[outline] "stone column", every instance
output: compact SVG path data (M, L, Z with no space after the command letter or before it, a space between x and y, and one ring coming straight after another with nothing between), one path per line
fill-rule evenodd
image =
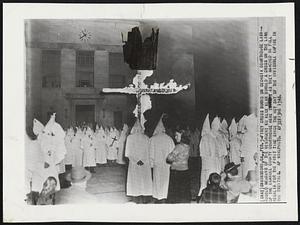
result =
M67 91L71 90L71 89L76 87L76 51L73 49L69 49L63 48L61 51L61 86L62 90Z
M26 127L27 131L31 136L32 134L32 127L33 119L35 118L39 120L41 120L41 91L42 85L41 62L41 50L37 48L26 48Z

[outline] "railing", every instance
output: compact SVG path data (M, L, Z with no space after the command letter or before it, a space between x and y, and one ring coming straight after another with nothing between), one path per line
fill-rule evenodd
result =
M78 80L77 85L77 87L93 87L93 83L89 80Z
M42 83L42 87L45 88L60 88L61 86L61 81L60 76L43 76Z

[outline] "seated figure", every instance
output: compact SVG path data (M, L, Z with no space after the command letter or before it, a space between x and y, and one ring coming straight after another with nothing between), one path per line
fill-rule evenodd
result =
M38 199L37 204L38 205L54 205L55 203L55 191L57 184L57 180L53 177L48 177L46 181L44 182L42 191L41 192Z
M226 163L224 171L226 175L225 180L224 178L223 188L227 190L227 202L230 203L237 203L239 198L240 194L246 194L250 192L251 188L251 187L250 183L242 178L238 173L238 169L237 169L240 165L241 164L236 164L232 162L231 162L227 164Z
M221 177L218 173L211 173L209 177L209 179L207 183L207 187L204 189L203 189L201 194L197 201L199 203L227 203L227 194L226 190L225 190L220 187Z
M56 178L49 176L43 184L43 188L41 192L32 191L26 195L27 199L25 201L30 205L54 205L55 203L55 190L57 186L57 182Z

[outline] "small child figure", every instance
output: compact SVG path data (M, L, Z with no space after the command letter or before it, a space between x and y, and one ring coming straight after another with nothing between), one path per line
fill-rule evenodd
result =
M207 183L207 187L206 188L202 190L201 196L198 198L197 203L227 203L227 194L226 190L225 190L220 187L221 179L222 179L220 175L217 173L211 173L209 177L209 179Z
M41 192L39 195L38 202L37 200L37 205L55 205L55 191L57 184L57 180L53 177L48 177L46 181L44 182L42 191Z

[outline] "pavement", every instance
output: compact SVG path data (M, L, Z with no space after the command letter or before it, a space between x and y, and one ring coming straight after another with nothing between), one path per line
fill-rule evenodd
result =
M106 165L108 164L99 166L95 169L95 173L92 174L92 178L88 181L87 186L87 192L95 195L99 201L99 203L125 203L131 201L126 195L126 181L127 169L125 165Z
M99 203L117 204L128 203L134 203L132 198L126 196L126 188L127 166L123 165L116 164L110 165L106 164L104 165L98 165L95 169L95 173L92 173L91 179L87 182L87 186L86 191L89 193L94 195L97 199ZM154 203L154 200L151 196L148 202L147 200L148 204ZM195 200L190 203L195 204Z

